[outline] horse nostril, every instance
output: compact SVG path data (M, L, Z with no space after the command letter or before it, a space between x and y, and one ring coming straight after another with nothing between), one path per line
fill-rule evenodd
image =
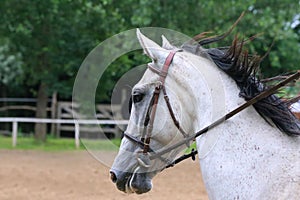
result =
M110 171L110 177L113 183L116 183L117 179L117 177L114 172Z

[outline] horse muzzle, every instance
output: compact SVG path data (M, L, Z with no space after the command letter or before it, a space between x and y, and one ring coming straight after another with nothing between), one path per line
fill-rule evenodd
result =
M140 194L148 192L152 189L152 183L151 179L148 175L148 173L138 173L139 167L137 167L134 171L134 173L124 172L113 170L110 171L110 176L111 180L115 183L118 189L126 193L135 193Z

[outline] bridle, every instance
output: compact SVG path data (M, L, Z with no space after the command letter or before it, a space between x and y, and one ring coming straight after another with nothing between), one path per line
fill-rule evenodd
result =
M150 147L150 143L153 129L153 124L155 119L158 102L161 91L162 92L169 112L173 122L182 135L183 135L185 139L188 135L181 127L179 121L177 120L172 108L169 98L166 91L165 84L165 80L168 74L169 68L175 55L179 50L175 51L171 51L167 57L161 70L156 68L151 65L148 65L148 68L155 73L159 75L159 79L158 84L155 88L153 95L147 110L146 115L144 122L144 130L141 139L139 140L136 138L125 132L124 135L126 138L142 147L143 149L141 153L147 156L149 152L156 154ZM167 159L163 158L159 156L160 159L169 164L171 162ZM147 158L143 157L141 164L147 166L144 161ZM141 162L141 158L139 158Z
M166 91L165 84L165 80L168 74L168 71L174 57L177 51L171 51L167 57L161 70L155 68L151 65L148 65L148 68L152 71L160 76L158 83L159 83L155 88L152 98L148 107L144 123L144 125L146 133L144 133L142 138L140 139L143 143L143 153L146 154L149 152L150 144L153 128L153 124L155 119L158 101L161 91L162 91L167 107L174 124L184 137L188 136L184 130L180 127L180 123L179 122L176 118L169 100L169 98ZM128 134L123 134L128 138Z
M277 90L288 83L300 77L300 70L295 73L279 83L249 100L243 104L203 129L193 134L189 135L182 129L179 122L176 118L171 105L166 91L165 84L165 80L168 74L169 68L171 64L176 53L182 50L171 51L167 57L161 70L156 68L151 65L147 65L149 69L160 76L159 80L159 84L155 88L152 98L148 107L144 123L144 130L141 138L139 139L125 132L124 131L124 136L129 140L134 143L138 145L143 149L140 153L141 153L137 158L140 164L145 167L149 168L152 160L157 158L167 163L166 168L173 166L178 163L190 157L194 160L197 153L197 151L192 150L191 154L184 155L175 160L171 162L167 159L161 156L185 144L190 145L188 144L196 138L222 123L251 105L267 97L272 94ZM155 120L156 113L159 96L162 92L170 115L174 124L185 139L169 147L157 152L150 148L150 144L152 133L154 120Z

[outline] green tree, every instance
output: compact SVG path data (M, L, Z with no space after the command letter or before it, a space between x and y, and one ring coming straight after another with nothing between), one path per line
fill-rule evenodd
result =
M93 16L100 14L101 10L91 7L88 2L82 1L71 2L66 0L62 1L57 0L47 1L32 1L2 0L0 6L2 15L1 26L1 35L8 37L12 43L11 45L17 54L21 54L23 58L23 70L25 79L25 85L30 88L37 97L37 105L36 118L46 118L47 114L46 110L48 97L53 91L58 91L62 95L71 96L72 80L84 57L91 49L95 44L95 34L88 35L89 29L92 25ZM39 141L45 141L46 137L46 128L45 124L36 124L35 129L35 138Z
M16 86L21 82L21 78L23 74L22 65L22 57L20 53L13 53L10 48L9 41L8 39L2 39L0 43L0 98L2 97L6 97L7 95L7 88ZM7 102L3 102L2 105L5 106L7 105ZM8 113L4 112L4 116ZM5 127L8 128L8 126Z
M101 2L89 0L78 1L60 0L37 1L21 0L2 0L0 4L1 19L0 24L0 34L3 38L7 37L11 42L10 47L15 55L22 55L22 69L24 81L22 86L31 92L33 96L37 96L37 105L36 118L43 118L47 117L46 109L48 97L52 92L57 91L61 97L70 98L72 92L72 88L76 73L86 55L100 42L113 34L117 33L121 30L127 30L123 26L124 21L119 13L119 9L116 2L110 1L101 1ZM45 141L46 137L46 124L35 124L35 138L39 141Z
M264 60L261 67L264 76L268 77L299 69L300 56L298 56L300 52L299 43L300 39L299 24L295 25L299 20L300 2L290 0L286 1L278 0L264 1L251 0L239 1L235 0L231 1L204 1L194 0L184 1L162 0L153 1L141 0L129 0L120 2L114 5L121 17L120 23L123 23L122 27L132 28L150 26L148 27L163 27L175 30L183 33L192 37L202 32L210 31L214 34L220 34L228 30L243 11L247 11L245 15L231 35L212 46L225 46L230 44L236 34L241 38L246 39L251 36L262 33L257 39L247 45L250 50L250 53L264 55L268 50L274 39L274 45L270 53ZM117 67L126 65L125 69L129 69L130 65L135 66L144 62L142 59L135 54L135 56L126 56L123 61L109 67L104 81L108 88L112 88L113 83L121 76L120 69ZM102 98L109 98L108 91L106 95L102 93Z
M226 31L244 10L246 14L237 27L233 34L239 34L240 37L246 38L259 33L264 33L256 40L248 45L252 53L264 54L267 51L273 40L276 40L270 54L265 60L262 67L264 73L269 76L278 74L293 70L299 69L300 56L298 56L300 52L299 44L300 36L299 31L294 23L299 20L300 6L300 2L291 0L284 1L280 0L262 1L251 0L241 1L202 1L192 0L179 3L169 0L155 1L155 3L144 0L139 0L140 4L135 7L132 18L132 23L137 26L160 26L173 29L192 36L205 31L211 31L215 34L219 34ZM218 45L228 45L234 36L229 36L223 44L222 42Z
M18 81L18 77L22 76L23 71L22 68L22 57L20 53L11 53L10 45L8 40L4 40L0 46L0 87L2 88L1 93L0 97L1 96L5 97L5 86L13 85L14 84Z
M162 27L176 30L192 37L200 32L211 31L216 34L224 33L239 16L244 11L248 11L232 35L237 34L245 38L263 32L263 35L248 46L252 53L264 54L275 38L275 44L270 54L262 64L263 72L268 76L292 70L299 69L300 57L298 56L300 52L299 44L300 40L299 21L300 6L299 1L289 0L285 1L279 0L251 0L239 1L235 0L215 1L207 1L191 0L187 1L159 0L154 1L140 0L115 1L109 0L96 1L92 0L81 0L77 1L61 0L31 1L27 0L1 0L0 5L0 41L8 38L8 49L1 54L16 56L16 61L20 59L21 66L20 71L24 81L20 85L38 98L36 117L46 117L46 105L48 97L53 91L57 91L60 97L70 98L73 84L76 73L85 56L100 42L113 35L128 29L147 26ZM101 90L97 97L97 102L107 102L115 81L128 69L145 62L145 58L139 52L125 55L113 63L104 75L102 80L106 90ZM46 130L44 125L37 125L35 129L36 139L44 141ZM223 42L219 42L219 46L229 44L234 36L230 36Z

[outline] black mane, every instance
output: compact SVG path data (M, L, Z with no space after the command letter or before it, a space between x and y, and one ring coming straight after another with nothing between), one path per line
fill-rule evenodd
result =
M256 77L256 73L262 60L262 58L258 56L250 56L246 50L243 50L244 42L239 42L237 38L234 39L230 47L226 47L205 49L201 47L204 44L210 43L220 40L209 38L207 41L205 39L194 45L190 44L183 44L182 49L197 55L208 57L222 70L234 80L240 89L240 96L246 100L250 99L266 90L268 88ZM271 121L283 132L291 136L300 136L300 122L292 112L291 112L287 103L273 94L259 101L253 105L258 113L269 122Z

